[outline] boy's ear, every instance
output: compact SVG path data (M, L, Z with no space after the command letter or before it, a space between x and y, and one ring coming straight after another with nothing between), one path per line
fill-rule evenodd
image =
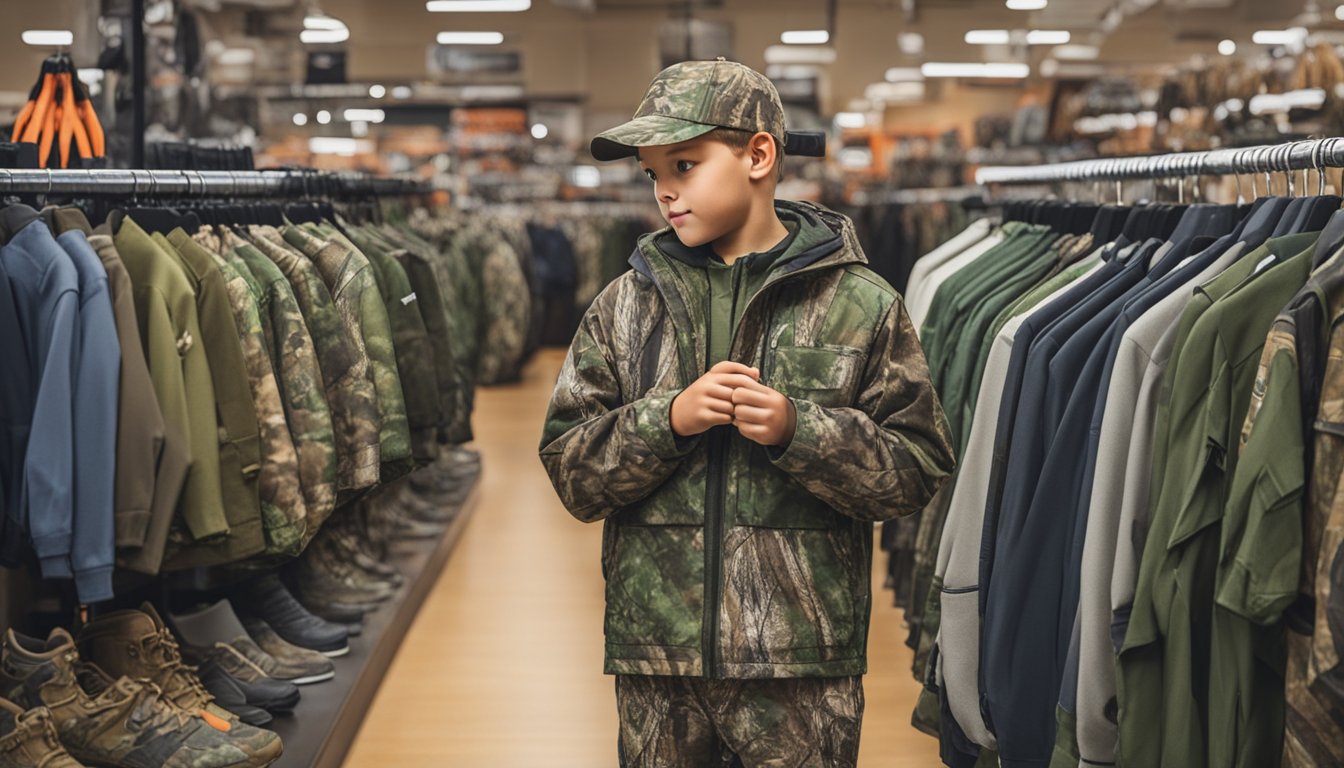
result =
M774 137L767 132L758 132L748 141L747 154L751 161L749 173L750 179L754 181L774 177L778 162L778 151Z

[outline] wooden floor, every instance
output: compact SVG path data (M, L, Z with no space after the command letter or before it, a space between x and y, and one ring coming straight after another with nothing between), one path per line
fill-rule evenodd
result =
M405 640L347 760L347 768L455 767L472 768L606 768L617 765L613 679L601 674L603 589L599 566L600 526L580 524L567 514L554 495L535 453L546 405L563 353L547 350L530 365L521 384L480 391L474 425L484 464L480 503L450 561ZM866 768L925 768L939 765L936 741L908 726L916 692L899 612L890 606L888 592L877 591L870 640L870 671L865 680L866 708L860 765Z

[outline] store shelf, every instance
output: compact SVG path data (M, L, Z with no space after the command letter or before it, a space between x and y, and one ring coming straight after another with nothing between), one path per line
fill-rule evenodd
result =
M385 675L414 619L438 578L478 503L479 478L457 515L439 539L397 542L391 547L390 560L408 579L399 593L376 611L366 616L361 635L350 639L351 651L347 656L335 659L336 677L333 681L301 687L303 697L294 715L276 718L270 728L280 735L284 743L284 754L273 766L277 768L340 768Z

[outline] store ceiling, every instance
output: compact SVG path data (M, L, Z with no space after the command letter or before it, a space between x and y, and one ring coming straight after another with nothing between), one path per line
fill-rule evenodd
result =
M766 48L780 43L780 33L792 29L824 29L827 22L827 2L816 0L537 0L527 13L432 14L421 0L317 0L291 3L289 11L274 11L258 26L255 0L187 0L187 4L208 9L209 29L231 46L250 46L262 52L248 82L286 84L302 79L305 47L296 40L304 8L311 5L342 20L350 29L348 75L353 82L405 83L427 80L427 54L438 32L496 30L505 33L504 48L522 53L521 84L529 95L582 98L591 109L628 112L659 65L659 28L670 20L691 17L731 25L733 57L764 69ZM1110 71L1171 66L1201 55L1216 59L1219 39L1238 40L1241 56L1256 49L1249 40L1255 29L1288 27L1308 5L1300 0L1051 0L1043 11L1007 10L1003 0L838 0L831 41L836 61L825 66L825 106L841 110L892 67L917 65L924 61L1026 61L1038 73L1042 61L1055 55L1053 47L970 46L962 38L968 29L1065 29L1072 33L1071 43L1098 47L1098 63ZM6 22L14 44L0 47L0 92L27 90L45 53L17 43L21 29L81 26L90 37L88 0L7 3ZM923 38L923 54L904 54L897 43L904 32L918 32ZM1343 30L1332 2L1319 6L1322 28ZM77 42L76 58L97 55ZM266 37L249 37L261 28Z

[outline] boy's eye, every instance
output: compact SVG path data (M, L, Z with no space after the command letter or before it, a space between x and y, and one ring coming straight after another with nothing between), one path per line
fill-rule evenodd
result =
M681 173L689 172L695 165L692 161L686 160L678 160L675 166L677 171Z
M652 181L656 182L657 178L655 173L650 169L644 169L644 174Z

